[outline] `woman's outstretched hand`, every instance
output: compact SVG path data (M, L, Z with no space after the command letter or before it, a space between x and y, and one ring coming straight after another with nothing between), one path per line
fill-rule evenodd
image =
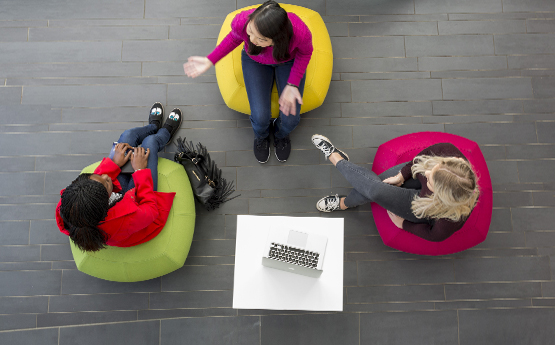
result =
M113 159L112 159L114 163L118 165L120 168L124 166L130 158L133 151L133 147L132 147L127 143L117 143L115 149Z
M382 182L390 184L396 186L400 187L404 182L404 179L401 173L399 172L397 175L384 179Z
M204 73L213 66L212 62L208 58L204 57L196 56L189 57L187 62L183 64L184 71L187 76L192 78L196 78Z
M397 227L402 229L403 227L402 228L404 220L404 219L396 215L388 210L387 212L391 220Z
M296 102L303 105L302 97L298 89L294 86L286 85L279 99L280 111L287 116L292 115L297 115L296 112L297 107L296 106Z
M150 151L147 147L146 151L145 148L141 147L136 147L131 158L131 164L134 170L144 169L147 168L149 153L150 155Z

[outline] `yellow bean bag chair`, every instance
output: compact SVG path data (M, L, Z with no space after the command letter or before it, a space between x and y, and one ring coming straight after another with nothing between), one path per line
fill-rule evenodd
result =
M333 56L330 38L326 27L320 15L314 11L300 6L285 4L279 5L288 12L295 13L308 27L312 35L313 51L311 59L306 71L306 77L301 114L321 106L328 92L331 79L333 63ZM244 45L242 42L236 49L216 63L216 75L219 88L226 105L233 110L250 115L250 107L243 77L241 58L241 52ZM218 45L231 30L231 22L238 13L249 9L256 8L261 5L255 5L236 10L227 16L222 26L217 43ZM279 109L277 88L274 82L271 105L273 118L277 118L279 114Z

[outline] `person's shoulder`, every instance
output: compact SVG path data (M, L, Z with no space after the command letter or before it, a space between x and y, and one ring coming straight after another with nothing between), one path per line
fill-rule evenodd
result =
M440 142L442 143L437 143L432 145L426 148L438 153L444 152L448 153L451 152L460 152L460 151L454 144L447 142Z
M438 155L446 157L451 156L455 157L466 158L459 148L455 146L455 145L451 143L446 142L444 143L438 143L434 145L431 146L432 150Z
M311 38L311 33L309 28L308 27L300 17L294 13L290 12L288 12L288 18L290 19L293 29L293 37L296 38L301 41L308 40L312 39Z
M436 143L428 147L431 148L456 148L452 143L446 142L439 142L441 143Z
M296 14L292 12L287 12L288 17L291 22L292 25L294 30L296 29L299 30L309 30L308 27L304 21Z
M238 13L234 18L231 23L232 29L237 29L242 30L246 23L247 23L249 15L253 13L256 9L257 8L253 8L253 9L246 10Z

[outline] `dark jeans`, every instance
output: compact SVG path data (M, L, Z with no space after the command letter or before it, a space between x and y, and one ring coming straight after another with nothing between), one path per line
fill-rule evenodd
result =
M250 119L256 138L261 139L268 137L271 118L271 97L274 80L276 81L278 93L280 96L287 83L293 65L294 59L280 64L273 64L267 65L259 63L251 59L243 49L242 54L242 69L250 107L251 113ZM296 127L300 121L300 113L301 105L297 103L296 114L287 116L280 111L279 116L274 122L274 137L280 139L287 137ZM306 73L302 78L298 88L301 95L303 95L306 77Z
M406 163L400 164L389 169L378 176L373 172L345 160L341 160L335 165L341 174L345 177L354 188L346 198L344 202L347 207L354 207L371 202L375 202L384 208L404 219L416 223L424 223L429 222L425 219L418 219L412 212L411 207L411 203L415 196L420 192L421 186L419 181L412 178L408 180L400 187L395 186L382 182L386 178L396 175Z
M150 152L148 159L147 166L151 171L153 182L153 188L156 192L157 188L157 184L158 176L157 172L158 156L158 152L163 150L170 138L170 134L168 130L164 128L158 130L156 125L150 124L146 126L129 129L123 132L118 140L119 143L127 143L135 148L139 145L146 149L148 148ZM134 182L132 178L132 174L120 174L117 178L122 187L122 194L135 187Z

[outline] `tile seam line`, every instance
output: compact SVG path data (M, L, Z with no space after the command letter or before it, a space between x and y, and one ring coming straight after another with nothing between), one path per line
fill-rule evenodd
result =
M517 280L495 281L487 281L483 280L475 281L468 281L460 282L454 281L446 282L430 283L410 284L404 283L394 284L372 285L367 285L351 286L348 288L364 288L387 287L415 287L438 286L455 286L468 285L491 284L512 284L516 283L520 284L525 283L544 283L553 282L549 279L531 279L527 280ZM537 256L532 257L537 258L547 257L550 255L541 255ZM504 257L494 258L497 259L505 259ZM523 256L528 258L531 256Z
M20 331L25 330L27 331L32 330L42 329L69 328L82 327L99 326L117 324L131 323L146 322L153 322L167 320L174 320L194 318L227 318L265 316L278 316L282 315L286 316L301 315L317 315L338 314L338 312L328 311L323 311L320 313L316 312L312 312L309 314L281 314L259 315L248 315L226 316L215 315L217 316L184 317L162 318L156 319L133 320L123 321L118 321L110 322L94 323L67 325L49 326L33 328L25 328L15 329L0 331L0 334L4 333L8 333ZM357 312L349 312L348 313L354 314Z
M100 323L84 324L72 325L54 326L50 326L34 328L15 329L11 330L6 330L0 331L0 334L4 333L8 333L17 332L23 330L47 329L51 329L72 328L79 327L96 326L109 325L116 324L131 323L150 322L161 321L160 319L153 319L149 320L142 320L122 321L106 322ZM229 316L224 316L227 317Z
M465 307L451 307L454 309L423 309L426 310L431 310L435 311L450 310L458 309L473 310L502 309L512 309L516 310L521 309L542 309L553 308L553 306L547 305L524 305L520 306L497 306ZM407 306L411 304L434 303L438 303L441 307L441 304L447 303L451 303L451 301L433 300L419 300L415 301L400 301L399 304L407 304ZM345 304L345 306L370 306L380 304L382 303L353 303ZM396 310L390 310L387 312L406 312L407 310L394 309ZM532 302L531 298L528 297L517 300L520 301L525 301L529 300ZM341 313L358 313L362 311L351 311L345 312L345 311ZM366 312L382 312L380 309L375 311L363 311Z

